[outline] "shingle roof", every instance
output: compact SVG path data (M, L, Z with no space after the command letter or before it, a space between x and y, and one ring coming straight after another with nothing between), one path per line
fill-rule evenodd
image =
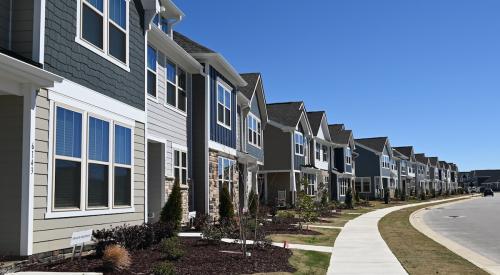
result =
M474 171L473 171L475 176L478 177L487 177L487 180L482 183L499 182L500 182L500 170L476 170Z
M333 124L328 126L331 138L334 143L342 145L348 145L350 140L352 136L352 130L346 130L343 124Z
M407 159L410 158L406 156L399 151L393 148L393 155L398 158L403 159Z
M413 151L413 147L411 146L403 146L399 147L393 147L393 149L395 149L399 152L405 156L409 158L411 158L411 157Z
M370 138L356 139L355 141L378 152L383 152L385 146L387 142L388 137L373 137L375 138Z
M430 162L432 166L437 166L438 164L438 158L436 157L429 157Z
M315 111L313 112L307 112L307 116L314 135L316 136L318 133L321 126L321 122L323 117L325 113L324 111Z
M444 161L439 161L441 167L446 168L448 168L448 163Z
M243 87L240 87L240 91L249 99L251 99L255 90L256 86L258 83L258 81L260 73L244 73L239 75L247 82L247 85Z
M186 52L191 53L214 53L216 52L196 42L182 34L174 30L173 34L173 38L175 42L183 48Z
M428 162L428 158L424 156L426 155L422 153L423 154L415 154L415 157L417 161L423 164L427 164Z
M270 120L277 122L283 125L291 127L295 127L299 121L302 111L303 102L284 102L282 103L275 103L267 104L267 109L268 115Z

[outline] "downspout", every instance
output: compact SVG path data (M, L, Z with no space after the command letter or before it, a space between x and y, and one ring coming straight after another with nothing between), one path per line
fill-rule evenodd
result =
M205 71L200 74L205 77L205 95L206 93L205 102L205 112L206 116L204 136L205 136L204 140L205 146L204 155L205 161L204 171L206 168L206 173L204 173L204 189L205 196L204 194L205 204L205 214L209 214L210 211L209 206L209 201L210 191L209 184L210 186L209 177L210 170L209 155L209 146L208 146L210 135L209 137L210 129L210 66L205 62Z
M290 134L291 140L291 166L290 183L291 197L292 205L296 204L295 203L295 194L297 190L296 189L295 167L295 163L294 160L295 156L294 143L294 134L293 130Z

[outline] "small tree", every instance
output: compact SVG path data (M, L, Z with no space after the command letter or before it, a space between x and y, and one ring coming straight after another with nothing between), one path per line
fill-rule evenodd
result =
M390 197L390 193L388 189L384 189L384 202L385 204L389 204Z
M175 181L172 191L169 195L168 199L163 208L160 215L160 221L164 223L171 223L176 231L180 230L182 217L182 196L179 182Z
M253 216L255 216L257 215L258 207L258 196L254 191L253 189L252 189L249 195L248 202L248 209L249 213Z
M355 192L354 198L356 203L359 203L360 201L360 193L359 195L360 191L359 193L356 189Z
M313 198L307 194L305 190L308 188L308 182L306 178L301 181L303 188L298 192L297 197L297 202L296 207L297 213L300 219L299 224L299 228L302 229L302 221L306 223L306 224L312 221L317 217L317 213L315 207Z
M230 194L228 189L227 186L223 186L222 191L220 194L219 199L219 215L220 221L229 221L233 220L234 216L234 208Z
M350 187L348 187L345 197L345 202L346 206L348 209L352 209L353 208L352 197L352 191Z
M400 199L401 201L405 201L406 199L406 193L405 189L402 189L400 193Z
M420 199L422 200L426 200L426 196L424 188L421 188L420 195Z
M398 188L395 189L394 198L399 199L400 197L400 192Z

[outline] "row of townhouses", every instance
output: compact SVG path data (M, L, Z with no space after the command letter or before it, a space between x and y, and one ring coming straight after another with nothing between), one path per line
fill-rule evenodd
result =
M31 255L68 248L73 232L127 224L131 225L156 221L174 183L180 182L183 199L183 217L186 222L191 212L202 213L217 217L220 191L224 186L229 189L236 207L247 208L249 192L255 191L263 203L284 207L293 206L304 181L308 183L305 190L310 196L326 193L330 200L343 201L349 189L370 198L381 198L388 189L394 197L397 188L411 194L433 190L454 190L457 182L458 166L421 154L414 154L412 147L391 147L388 138L354 139L353 132L341 124L329 124L325 111L307 112L304 102L267 103L262 75L258 73L240 73L219 53L173 30L184 17L184 13L169 0L39 0L1 1L0 15L0 124L3 128L0 145L0 255Z

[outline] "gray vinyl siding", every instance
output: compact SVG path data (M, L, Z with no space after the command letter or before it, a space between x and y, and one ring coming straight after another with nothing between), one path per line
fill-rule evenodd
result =
M248 138L246 135L243 139L247 141L247 152L251 155L257 158L259 162L260 161L263 162L264 160L264 152L262 148L259 148L253 145L248 142ZM257 97L259 93L256 93L253 97L251 102L250 105L250 113L251 113L261 120L261 126L262 124L262 118L259 107ZM247 129L243 129L247 131L249 130Z
M379 158L379 165L381 168L382 177L391 177L391 169L389 168L384 168L381 166L382 164L380 157ZM386 147L385 146L383 153L389 156L390 156L389 151L391 149L389 149ZM389 159L392 160L392 158Z
M12 0L12 31L11 46L13 51L27 58L32 59L33 30L33 10L34 0Z
M284 132L280 129L272 125L268 124L264 132L264 143L266 147L264 154L264 170L289 170L292 168L291 165L291 133L287 132Z
M0 47L7 49L9 49L10 45L9 36L11 25L11 11L10 0L4 0L0 1Z
M165 145L165 171L167 176L173 176L172 166L173 164L173 151L172 144L175 144L187 147L187 115L184 115L171 109L176 107L171 106L167 107L166 98L166 85L165 62L165 55L159 51L157 69L157 102L151 100L147 100L147 111L148 127L147 131L149 135L159 138L165 139L168 142ZM189 74L187 76L187 89L186 93L188 97L191 95L191 78Z
M380 168L381 166L380 161L380 157L374 153L361 147L362 146L356 146L356 152L360 155L356 159L356 176L361 177L380 176Z
M192 114L191 118L192 124L192 133L190 137L192 141L191 148L189 147L192 166L192 183L189 189L190 193L190 211L199 211L204 213L209 210L204 208L206 203L205 192L206 176L208 172L208 164L206 160L208 153L208 149L206 146L206 142L208 138L206 134L206 127L208 126L206 122L206 114L205 101L206 97L205 88L205 77L199 74L197 74L192 76L193 93L197 96L192 98Z
M129 61L130 73L106 59L75 42L76 30L77 1L46 0L45 58L44 69L105 95L142 110L145 110L145 40L142 20L142 6L139 0L129 0Z
M0 217L1 221L0 232L0 255L19 255L20 249L21 198L22 178L22 148L23 126L23 97L13 96L0 96L0 124L3 129L0 135Z
M134 129L134 180L133 184L134 192L134 201L135 213L114 214L94 216L46 219L45 217L48 201L48 184L51 184L51 179L48 178L48 173L49 123L49 101L47 97L47 91L41 90L36 99L36 107L35 162L34 206L33 236L33 254L70 247L69 243L72 232L90 229L100 229L105 227L116 226L126 224L140 224L144 222L144 214L145 147L144 141L145 133L145 129L144 124L137 122Z

